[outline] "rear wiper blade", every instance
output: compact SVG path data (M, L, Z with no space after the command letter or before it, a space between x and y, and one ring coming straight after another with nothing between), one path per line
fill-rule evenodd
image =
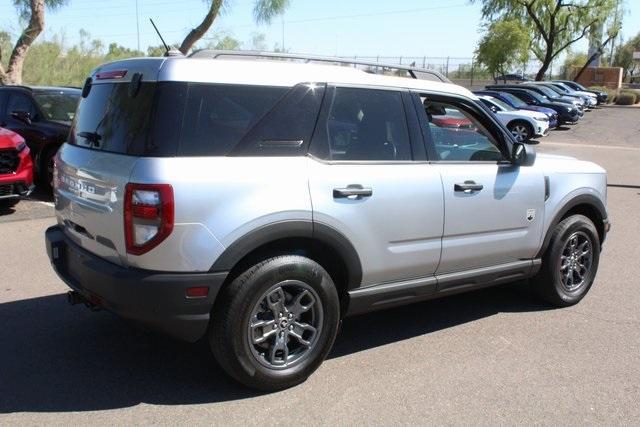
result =
M77 135L80 137L84 138L88 141L94 146L98 147L102 136L95 132L86 132L82 131L84 132L79 132Z

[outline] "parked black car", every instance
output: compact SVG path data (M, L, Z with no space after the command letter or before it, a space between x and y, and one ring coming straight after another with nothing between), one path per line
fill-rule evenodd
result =
M589 92L595 94L597 98L598 104L605 104L608 100L608 96L607 92L596 90L589 89L582 85L576 82L569 80L554 80L554 82L558 82L563 83L575 90L580 91Z
M0 86L0 127L10 129L23 137L31 151L35 167L35 172L40 184L49 189L53 178L53 158L61 145L66 141L76 109L81 96L81 90L76 88L58 87Z
M506 75L501 75L494 78L495 83L501 82L516 81L521 82L525 82L530 81L532 80L519 74L504 74Z
M516 96L526 103L532 105L550 108L554 110L558 113L558 118L559 124L575 123L579 120L580 114L577 108L565 103L553 102L547 98L532 90L527 89L523 87L511 86L500 86L497 88L494 86L487 86L487 90L493 90L510 93Z

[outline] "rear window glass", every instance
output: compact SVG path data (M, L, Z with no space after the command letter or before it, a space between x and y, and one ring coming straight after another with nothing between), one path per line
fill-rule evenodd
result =
M291 88L260 86L208 84L179 82L142 83L136 94L132 96L129 89L130 83L93 84L88 96L80 102L72 129L70 143L94 149L139 156L223 156L229 154L255 124L277 104Z

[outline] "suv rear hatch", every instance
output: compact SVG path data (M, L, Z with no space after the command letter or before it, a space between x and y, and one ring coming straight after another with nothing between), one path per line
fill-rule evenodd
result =
M124 227L124 196L129 178L148 138L151 112L155 91L155 78L163 59L125 61L109 64L96 70L86 85L70 133L68 143L59 151L54 179L56 215L65 233L74 241L85 249L119 265L126 264L126 250ZM143 75L149 82L141 82Z

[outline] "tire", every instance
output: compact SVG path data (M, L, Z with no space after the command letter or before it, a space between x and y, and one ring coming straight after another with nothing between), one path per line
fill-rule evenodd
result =
M573 215L563 220L553 229L548 248L543 256L541 269L532 281L534 291L544 300L557 307L566 307L576 304L582 300L592 286L599 265L600 243L597 231L592 221L583 215ZM570 258L573 253L584 255ZM585 254L585 250L589 250L589 254ZM576 243L575 250L573 244Z
M40 162L39 175L39 181L42 188L49 192L53 190L53 159L57 153L58 149L57 147L52 147L46 149L43 154Z
M534 132L533 128L529 123L522 121L516 120L508 124L508 129L514 137L518 142L525 142L530 140L534 136Z
M16 204L17 205L20 200L19 198L14 198L10 199L0 200L0 211L13 208Z
M214 306L209 333L209 342L213 355L223 369L233 378L251 388L266 391L275 391L301 384L318 368L332 348L340 321L340 306L336 288L331 278L322 266L305 257L287 255L268 259L250 268L236 278L223 289ZM286 304L281 305L283 295Z

